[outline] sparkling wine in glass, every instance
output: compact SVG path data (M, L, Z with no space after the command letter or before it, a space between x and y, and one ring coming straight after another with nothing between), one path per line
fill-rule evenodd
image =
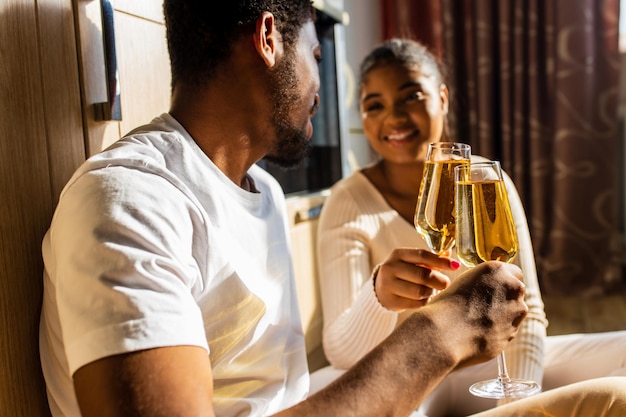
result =
M453 247L455 236L455 188L454 171L455 167L462 165L468 166L470 162L471 150L470 145L456 142L437 142L429 144L426 157L422 182L420 187L414 220L414 224L417 231L424 239L432 252L442 254Z
M465 266L472 267L489 260L512 262L518 250L518 240L499 161L490 161L455 167L456 197L456 250L458 258ZM519 398L532 395L541 391L540 385L533 381L513 378L509 377L503 352L497 357L498 369L498 378L479 382L472 385L469 390L474 395L487 398Z

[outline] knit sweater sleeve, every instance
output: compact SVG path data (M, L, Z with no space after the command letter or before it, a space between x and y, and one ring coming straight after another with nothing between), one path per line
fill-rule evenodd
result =
M526 295L525 300L529 309L529 313L522 325L516 337L505 350L507 366L510 376L516 378L530 379L541 383L543 377L544 355L544 344L546 333L547 322L539 287L532 245L525 213L518 193L511 179L505 173L505 182L519 241L519 252L514 261L522 270L526 287ZM511 401L500 400L499 405Z
M397 314L385 309L377 300L373 286L372 278L374 267L370 259L370 236L379 226L376 216L367 215L361 211L347 188L335 187L325 203L320 218L318 233L318 266L324 322L323 339L324 352L330 363L337 368L349 368L391 333L397 321Z

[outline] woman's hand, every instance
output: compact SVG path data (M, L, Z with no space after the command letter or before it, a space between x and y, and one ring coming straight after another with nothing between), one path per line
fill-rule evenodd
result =
M381 265L375 277L375 293L380 303L389 310L399 312L408 309L414 309L424 306L432 296L450 285L450 278L439 270L457 270L460 266L459 262L446 256L439 256L423 249L407 248L396 248Z

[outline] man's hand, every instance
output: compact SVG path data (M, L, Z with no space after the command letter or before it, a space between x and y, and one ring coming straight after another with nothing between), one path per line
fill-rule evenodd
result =
M431 302L429 315L443 334L444 342L461 367L487 361L500 353L515 336L521 323L528 313L528 308L524 301L525 290L520 269L514 265L494 261L481 264L458 277L451 285Z

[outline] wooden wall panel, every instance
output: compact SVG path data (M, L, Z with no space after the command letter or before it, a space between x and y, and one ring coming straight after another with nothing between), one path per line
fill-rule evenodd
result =
M61 190L74 171L85 160L85 152L77 59L76 38L73 12L71 0L38 0L38 5L40 50L41 55L43 92L46 136L48 140L49 164L50 168L52 199L55 206Z
M48 227L61 189L76 168L90 152L85 151L88 143L93 153L119 137L123 126L140 123L169 108L169 68L159 1L150 0L115 0L124 11L117 11L119 47L122 80L128 84L123 99L127 112L123 123L94 121L92 103L85 92L93 92L89 81L98 74L82 72L83 52L96 52L101 32L92 31L87 38L77 36L78 11L86 7L100 6L96 0L0 0L0 364L0 417L49 417L49 413L39 359L38 344L38 330L42 291L42 276L41 241ZM96 63L94 73L104 72Z
M120 69L121 103L123 119L120 123L120 130L123 135L130 130L151 120L156 116L169 110L170 104L170 68L164 24L126 13L116 12L115 16L116 32L117 56Z
M100 2L92 0L73 0L75 7L75 11L77 26L77 42L81 93L83 120L85 128L85 144L87 156L95 154L120 137L120 126L118 122L112 121L96 121L95 116L94 104L107 101L105 57L103 42L101 10Z
M42 289L41 240L48 226L57 194L70 173L82 159L83 151L82 130L74 48L74 32L71 2L62 0L3 0L0 6L0 149L0 362L0 416L23 417L49 416L38 352L38 328Z
M0 101L0 361L0 416L45 416L45 397L38 357L37 338L41 282L40 240L52 205L49 184L44 115L41 101L42 87L38 49L37 17L33 1L5 0L0 11Z
M164 24L164 21L162 1L158 0L145 0L141 1L133 0L112 0L115 10L145 19L151 20L155 22Z
M116 44L116 58L118 63L122 121L98 121L94 119L93 104L102 101L106 97L103 91L102 36L93 8L99 6L97 2L77 1L77 10L80 33L80 44L81 74L83 85L84 120L87 127L87 155L92 155L107 147L128 131L151 120L156 116L169 110L170 100L170 71L161 2L153 0L113 0Z

